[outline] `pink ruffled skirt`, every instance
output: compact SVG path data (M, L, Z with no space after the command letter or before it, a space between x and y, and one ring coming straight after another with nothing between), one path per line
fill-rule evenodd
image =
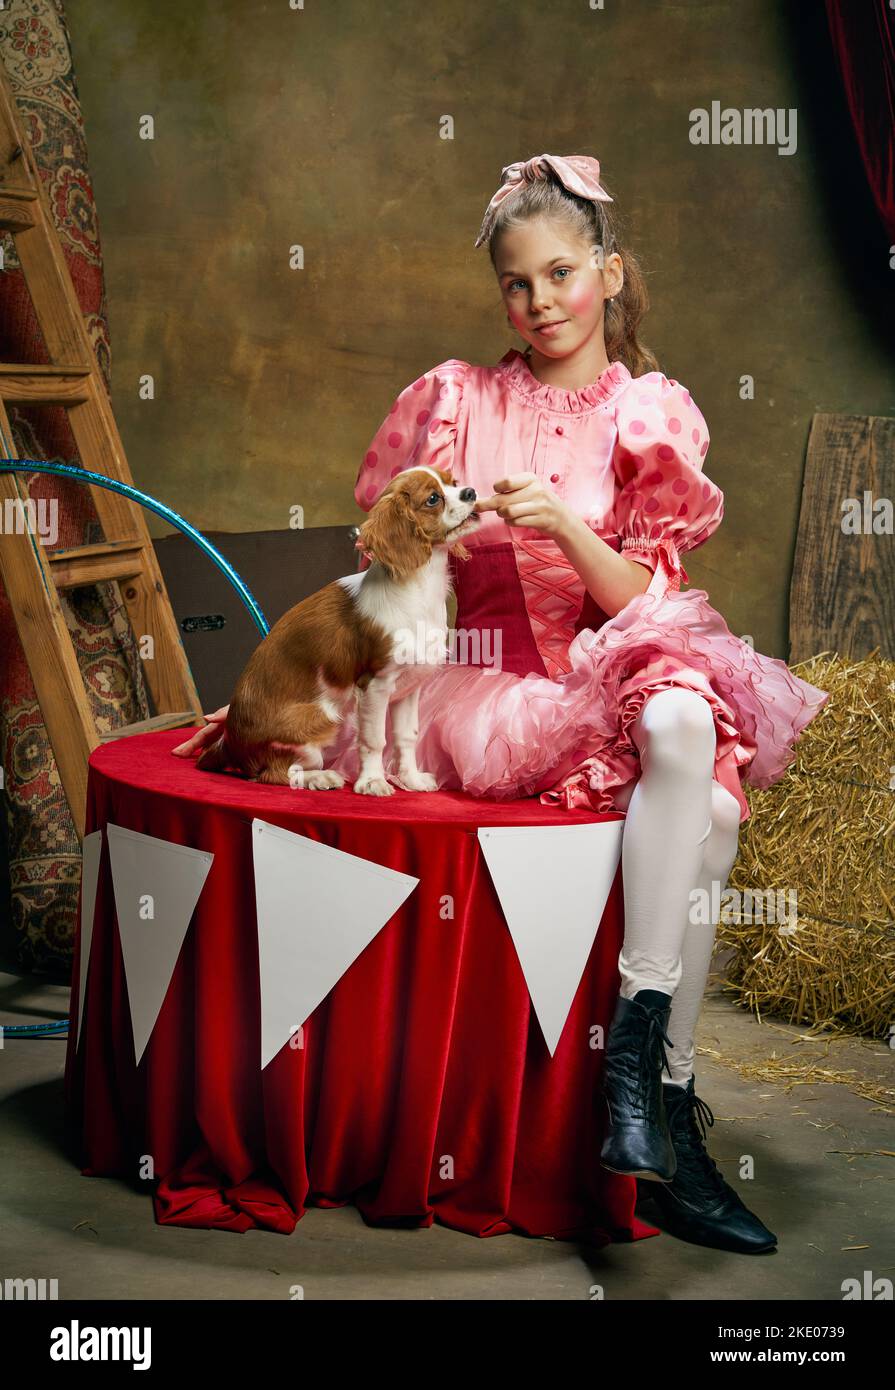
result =
M794 759L794 743L831 696L794 675L783 660L764 656L731 632L702 589L640 594L597 630L583 628L568 647L570 670L556 679L534 674L522 675L450 662L436 670L421 687L418 767L434 775L440 789L463 790L474 796L506 799L538 794L541 801L570 809L625 810L640 774L639 754L630 730L649 696L671 685L691 689L710 702L716 731L715 777L740 803L742 823L750 814L741 781L762 789L779 780ZM325 766L339 771L350 782L357 777L356 720L352 709L336 741L324 754ZM385 761L386 773L394 770L389 723Z

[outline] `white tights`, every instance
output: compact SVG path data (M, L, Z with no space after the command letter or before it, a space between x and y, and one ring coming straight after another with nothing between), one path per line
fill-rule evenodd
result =
M706 924L690 921L693 889L703 889L710 903L718 902L737 854L740 808L735 798L713 778L716 740L711 706L700 694L682 687L670 687L649 696L631 730L643 767L627 808L622 850L625 915L625 933L619 960L622 996L630 999L642 988L658 990L673 996L667 1034L674 1046L667 1050L671 1076L663 1070L663 1082L684 1085L693 1072L695 1028L709 970L718 915L713 909ZM715 879L719 882L714 899L711 891Z

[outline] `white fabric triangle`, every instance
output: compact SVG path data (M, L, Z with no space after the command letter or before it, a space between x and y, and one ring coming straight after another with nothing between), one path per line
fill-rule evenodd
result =
M102 830L98 829L84 836L82 851L82 868L79 937L78 1021L76 1039L76 1052L79 1044L84 1014L84 1006L92 940L98 878L102 845Z
M262 1070L305 1021L415 888L419 879L336 849L256 818L252 821L255 888L258 927L262 1025L261 1062Z
M550 1055L554 1055L593 944L619 863L624 821L558 826L482 827L477 832L521 965L533 1006Z
M166 994L188 927L215 855L108 823L107 828L115 902L129 999L136 1061L139 1065ZM144 899L152 898L152 918L141 916Z

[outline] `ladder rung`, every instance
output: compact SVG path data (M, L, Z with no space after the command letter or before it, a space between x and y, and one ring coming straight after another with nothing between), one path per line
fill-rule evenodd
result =
M66 366L0 363L0 396L5 402L22 404L33 403L69 405L81 403L89 399L89 381L91 369L82 365Z
M18 196L7 189L1 189L0 194L0 230L15 232L20 232L33 228L36 224L36 217L32 212L28 204L36 198L35 194L31 193L28 198Z
M61 375L65 376L74 375L89 376L92 370L89 364L20 364L0 362L0 375L27 375L32 374L37 377L44 376Z
M0 181L0 197L9 198L24 201L36 201L38 196L37 191L32 185L6 185Z
M137 538L130 540L101 542L91 545L46 552L44 557L50 568L57 588L62 590L106 580L128 578L140 573L145 567L143 544Z
M194 711L188 710L180 712L168 712L103 733L98 734L102 744L121 738L147 732L151 732L196 724L196 715Z

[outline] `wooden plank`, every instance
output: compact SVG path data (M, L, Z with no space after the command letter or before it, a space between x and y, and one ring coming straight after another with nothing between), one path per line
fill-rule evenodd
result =
M848 659L861 659L878 647L883 658L895 661L895 536L883 530L883 510L878 504L895 499L895 418L816 413L811 424L801 502L798 535L790 590L789 663L796 663L821 652L835 650ZM853 499L860 517L857 535L842 529L847 499Z
M0 167L0 190L4 199L9 199L24 203L35 202L37 198L36 188L25 184L19 186L5 181L10 171L4 167ZM4 158L1 165L9 164L11 168L13 160ZM0 144L3 139L3 133L0 129Z
M13 372L7 367L5 371L0 371L0 394L6 403L69 406L88 400L89 376L62 373L56 368L51 374L40 374L19 367Z
M35 201L35 195L29 192L27 201L23 199L10 198L4 189L0 200L0 230L12 232L20 232L34 226L35 218L28 203Z
M159 715L105 732L100 735L100 741L105 744L120 738L142 733L190 726L196 722L196 714L191 709Z
M132 542L102 542L97 544L56 550L47 553L45 559L53 576L57 589L66 589L108 580L129 578L140 573L145 567L145 554L142 546Z
M152 656L143 660L143 673L156 712L161 713L191 708L197 717L201 714L201 702L189 666L182 640L155 554L152 550L146 553L147 564L143 572L121 582L120 591L131 624L139 657L145 638L150 637Z
M65 365L49 364L28 364L0 362L0 389L3 389L2 384L3 378L7 376L21 376L25 378L38 380L42 377L87 376L91 375L92 368L88 365L80 364Z
M68 417L82 466L106 477L132 485L133 481L105 388L94 376L84 381L85 400L68 408ZM91 487L90 491L106 540L132 540L146 547L151 543L142 509L121 494L99 487Z

